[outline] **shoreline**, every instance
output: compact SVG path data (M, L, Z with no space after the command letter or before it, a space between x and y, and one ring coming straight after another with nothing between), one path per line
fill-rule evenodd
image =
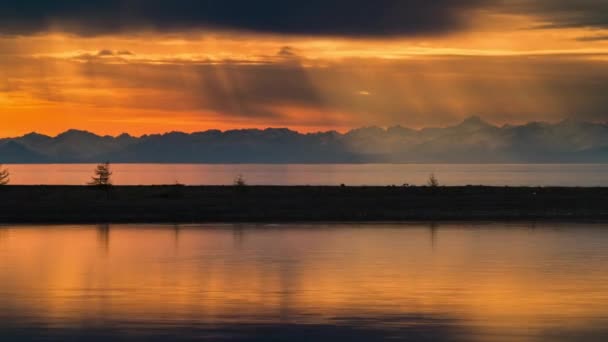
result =
M478 186L448 187L338 186L182 186L177 185L159 186L113 186L109 190L88 186L15 186L0 186L0 224L29 224L156 223L343 223L413 222L512 221L608 222L608 188L530 187L500 187Z

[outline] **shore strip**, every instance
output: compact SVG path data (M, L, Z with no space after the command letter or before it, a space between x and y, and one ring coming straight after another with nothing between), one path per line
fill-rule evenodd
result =
M367 187L309 186L114 186L108 189L86 186L0 186L0 224L21 223L162 223L265 222L364 222L387 221L434 221L539 220L582 221L608 221L608 188L528 187L493 187L477 186L455 187L415 187L373 186Z

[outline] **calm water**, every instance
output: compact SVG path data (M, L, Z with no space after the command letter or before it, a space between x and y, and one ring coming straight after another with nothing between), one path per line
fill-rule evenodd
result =
M42 227L38 225L0 228L0 335L3 341L40 340L93 340L106 341L137 340L288 341L379 341L383 340L476 341L607 341L608 333L608 227L604 225L529 225L525 224L451 225L279 225L139 226L119 225Z
M441 183L447 185L516 185L545 186L551 185L574 186L608 186L608 164L543 164L539 165L531 164L513 165L499 164L467 165L449 164L422 164L304 165L258 165L152 164L114 164L114 184L122 185L173 184L177 182L188 185L222 185L231 184L236 176L243 175L248 183L256 185L338 185L343 183L349 185L400 185L406 183L417 185L425 184L430 173L435 173ZM60 184L81 185L89 181L95 165L79 164L67 165L9 165L13 184Z

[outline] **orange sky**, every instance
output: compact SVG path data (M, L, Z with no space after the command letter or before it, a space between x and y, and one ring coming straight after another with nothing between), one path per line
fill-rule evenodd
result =
M470 115L478 115L494 123L519 123L534 120L556 121L574 115L587 120L604 121L602 91L608 82L608 40L600 39L608 30L595 27L541 27L547 20L534 15L480 10L474 13L466 30L434 36L360 38L264 34L209 30L202 32L169 32L147 31L81 36L58 29L34 34L0 36L0 108L2 120L0 136L15 136L33 131L53 135L72 128L114 135L126 132L135 135L173 131L197 131L212 129L287 127L302 131L341 130L367 125L420 127L453 124Z

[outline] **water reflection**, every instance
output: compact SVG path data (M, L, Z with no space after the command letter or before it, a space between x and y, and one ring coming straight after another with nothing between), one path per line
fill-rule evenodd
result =
M110 243L110 225L108 224L99 224L97 227L97 238L99 247L105 256L109 253Z
M603 225L536 225L524 224L452 225L448 224L386 225L233 225L206 226L106 225L78 227L0 227L0 335L11 340L51 339L128 340L190 340L195 339L265 341L270 336L279 341L340 340L358 341L403 340L532 340L605 340L608 336L608 232Z
M431 247L434 251L437 242L438 228L438 224L434 222L430 222L429 226L430 235Z
M242 248L244 241L245 233L245 229L246 225L238 223L233 225L232 224L233 238L235 248Z
M179 224L175 224L173 225L174 239L174 243L176 254L179 249L179 242L180 230L181 228Z

